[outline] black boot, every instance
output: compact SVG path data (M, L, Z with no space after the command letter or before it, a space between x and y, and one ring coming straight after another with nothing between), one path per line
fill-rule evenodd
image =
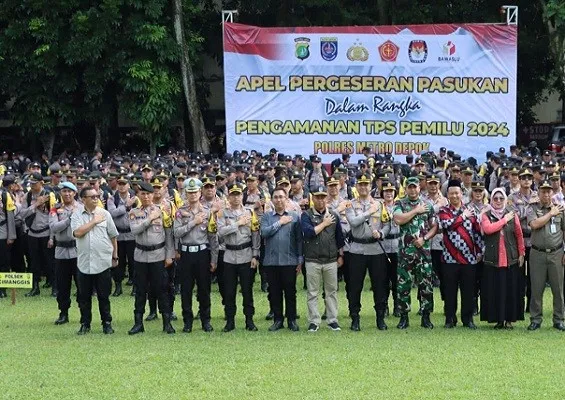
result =
M103 328L103 333L107 335L115 333L112 327L111 322L106 321L108 322L103 322L102 326Z
M7 294L6 289L2 288L1 290L0 288L0 298L6 298L7 296Z
M134 316L134 324L133 326L128 332L129 335L132 335L144 332L143 319L143 314L139 313L135 313Z
M122 282L115 282L115 290L113 294L112 295L113 297L117 297L123 294L122 286Z
M235 324L234 317L227 317L227 321L224 328L223 327L223 332L229 332L234 330L235 328Z
M27 293L26 292L25 297L31 297L38 296L40 295L39 282L34 282L33 285L32 289Z
M51 288L52 286L49 280L45 280L47 281L43 284L42 288Z
M213 330L213 328L209 320L205 320L207 321L202 321L202 328L204 332L212 332Z
M400 309L398 305L395 304L394 307L393 316L398 317L402 316L401 315Z
M58 290L54 288L52 288L51 293L51 297L57 298L58 296Z
M361 330L360 327L360 317L358 316L352 316L352 321L350 329L353 331L357 332Z
M126 283L126 286L133 286L133 280L130 278L129 277Z
M65 312L61 312L58 319L55 321L55 325L60 325L65 324L69 322L68 315L69 314Z
M156 309L152 309L149 314L146 318L145 321L152 321L158 319L158 317Z
M258 331L258 329L254 323L253 318L251 317L246 317L245 329L249 331Z
M433 329L434 326L430 320L430 313L427 311L423 311L422 314L421 322L421 326L428 329Z
M385 322L384 317L385 311L383 310L379 311L377 311L376 323L378 330L387 330L387 326Z
M409 318L407 313L401 313L400 318L400 320L397 326L398 329L407 329L409 326Z
M271 309L267 315L266 315L265 319L268 320L273 320L274 316L274 313Z
M163 315L162 313L163 321L163 332L167 333L168 334L173 334L176 332L171 323L171 314L165 313Z
M192 332L193 322L192 320L186 320L185 319L183 329L181 330L185 333L189 333Z

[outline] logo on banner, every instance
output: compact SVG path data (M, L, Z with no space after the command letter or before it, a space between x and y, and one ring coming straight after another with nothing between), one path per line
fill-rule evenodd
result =
M409 58L412 63L422 63L426 61L428 54L428 50L426 42L422 40L412 40L409 45L408 52Z
M369 56L369 52L366 48L362 46L362 43L358 42L356 42L348 49L347 54L347 58L351 61L359 61L363 62L368 60Z
M333 61L337 57L338 51L338 41L336 37L327 37L320 39L320 45L321 57L326 61Z
M396 44L389 40L388 40L382 44L378 47L379 53L382 61L387 62L392 62L396 61L399 52L399 48Z
M307 59L310 55L310 48L309 50L310 43L310 39L305 37L294 38L295 44L295 55L298 59L302 60Z
M445 62L458 62L460 61L460 57L456 55L456 44L451 41L449 41L444 44L443 44L442 48L443 56L438 57L438 61Z

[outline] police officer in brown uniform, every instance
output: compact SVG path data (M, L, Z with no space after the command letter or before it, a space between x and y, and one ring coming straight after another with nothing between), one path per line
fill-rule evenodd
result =
M203 207L200 201L202 182L196 178L189 178L184 183L184 189L188 198L183 207L178 210L174 222L174 233L175 239L178 243L178 249L181 255L179 265L179 272L181 287L181 300L184 325L183 332L191 332L193 323L192 299L194 283L197 285L197 297L199 304L199 310L202 328L206 333L214 330L210 322L211 302L210 298L211 284L211 277L210 272L216 270L218 254L218 241L215 221L210 209Z
M565 331L564 319L565 315L563 292L564 276L563 266L565 262L564 251L563 247L565 230L565 206L552 204L551 198L553 191L551 183L546 180L539 184L539 202L530 205L527 217L528 223L532 230L531 235L530 270L531 283L530 324L527 330L536 330L541 327L543 312L543 294L547 280L550 285L553 297L553 327L561 331Z
M171 324L171 306L168 291L169 277L166 268L171 268L175 254L171 227L172 223L171 219L166 217L161 208L153 204L153 197L154 187L149 183L140 181L138 194L142 207L131 210L129 214L131 230L135 237L136 247L134 255L135 265L135 280L136 290L134 314L135 324L128 333L131 335L144 332L143 319L148 288L152 291L152 295L157 298L159 309L163 317L163 331L169 334L176 333Z
M254 311L253 294L253 271L258 265L260 246L259 222L255 213L243 207L242 202L242 185L236 183L228 186L228 194L229 208L222 210L218 213L218 236L224 239L226 249L224 253L224 268L223 275L225 302L225 313L227 321L223 331L228 332L235 329L236 293L238 278L242 288L244 314L246 318L246 330L253 331L257 330L253 320Z
M9 272L10 268L10 249L17 237L15 219L15 213L16 207L12 198L9 192L3 189L4 190L0 190L0 258L0 272ZM0 288L0 298L6 297L6 289ZM13 182L9 180L6 182Z

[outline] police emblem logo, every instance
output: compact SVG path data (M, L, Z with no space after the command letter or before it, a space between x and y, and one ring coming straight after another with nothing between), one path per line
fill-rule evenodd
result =
M362 46L362 43L358 42L356 42L348 49L347 54L347 58L351 61L359 61L363 62L368 60L369 56L369 52L366 48Z
M188 186L191 187L191 188L196 186L195 180L193 179L189 181Z
M426 42L422 40L412 40L409 45L408 50L409 59L413 63L423 63L426 61L428 54L428 50Z
M310 43L310 39L305 37L294 38L295 44L295 55L298 59L303 60L307 59L310 55L310 51L309 49Z
M397 58L399 52L399 48L396 44L389 40L388 40L382 44L378 47L380 57L383 62L395 62Z
M338 41L336 37L322 37L320 40L320 45L321 57L326 61L332 61L337 58L338 50Z

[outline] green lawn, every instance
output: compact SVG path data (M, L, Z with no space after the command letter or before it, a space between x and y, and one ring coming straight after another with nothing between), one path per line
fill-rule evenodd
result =
M376 331L370 292L363 292L362 332L351 333L343 289L339 292L342 332L332 332L324 326L316 333L307 333L305 292L299 289L298 300L301 332L293 333L286 329L273 333L266 331L271 322L263 320L268 309L266 295L257 290L255 300L259 333L244 332L243 316L237 315L237 331L226 334L221 332L224 323L216 286L213 287L213 333L205 334L196 323L194 333L183 335L181 321L174 323L178 333L170 336L161 333L161 320L145 323L146 332L131 338L126 334L132 323L133 298L128 294L112 300L115 335L102 335L95 301L93 331L85 337L77 337L79 315L75 302L70 313L71 323L60 327L52 324L58 314L56 303L44 290L40 298L26 299L23 290L18 290L18 303L12 307L8 298L0 301L0 399L247 399L280 398L309 399L408 398L412 399L563 398L563 379L565 375L565 335L551 328L550 291L546 292L545 321L541 331L526 332L527 321L517 323L514 331L494 331L489 325L477 322L480 330L470 331L459 326L453 330L443 329L443 317L439 312L431 315L436 328L431 331L419 327L419 318L412 312L409 331L400 331L395 328L396 318L388 317L389 331ZM180 299L174 309L180 314Z

